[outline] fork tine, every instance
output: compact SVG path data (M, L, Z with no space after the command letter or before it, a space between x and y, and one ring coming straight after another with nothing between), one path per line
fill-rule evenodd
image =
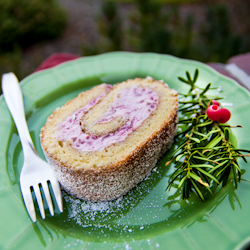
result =
M40 191L40 189L38 185L34 185L33 188L33 189L35 193L36 198L39 209L42 219L45 219L45 214L43 202L42 197Z
M54 210L53 208L51 196L49 191L48 184L47 182L42 182L44 183L41 183L43 190L47 203L47 205L48 205L51 216L54 216Z
M36 216L33 200L30 189L28 192L22 192L23 199L27 210L33 222L36 222Z
M53 179L49 180L51 184L54 194L58 207L60 212L63 212L63 206L62 195L60 187L60 185L56 179Z

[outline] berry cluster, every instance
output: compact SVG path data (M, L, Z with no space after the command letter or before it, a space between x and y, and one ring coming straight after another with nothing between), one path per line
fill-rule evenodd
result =
M213 121L218 121L220 123L225 123L230 119L231 115L230 111L229 110L225 108L221 108L219 102L215 100L212 100L213 104L212 105L208 107L206 112L208 117Z

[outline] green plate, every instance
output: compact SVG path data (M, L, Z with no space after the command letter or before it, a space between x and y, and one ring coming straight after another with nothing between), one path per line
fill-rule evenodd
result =
M205 202L200 201L194 194L189 201L182 201L177 190L173 189L169 192L165 192L167 185L168 177L174 166L166 168L165 163L169 158L169 151L160 161L149 177L121 199L101 204L89 203L74 199L64 193L64 212L60 215L57 210L55 217L50 217L46 209L47 216L45 220L38 219L36 224L32 223L24 207L19 187L19 175L23 162L22 150L15 126L7 108L3 97L0 97L0 134L1 138L0 151L1 166L0 171L0 249L99 249L191 249L242 249L249 243L250 229L250 172L247 164L240 160L240 165L244 172L243 179L236 191L231 181L213 196L208 196ZM112 84L130 78L151 76L158 80L162 79L179 92L186 92L187 86L177 80L177 76L185 76L186 69L192 73L197 67L200 72L198 83L202 87L210 82L215 86L221 86L223 90L219 94L225 97L224 102L234 104L229 108L233 114L229 124L235 125L240 124L244 128L237 128L232 131L237 138L239 148L250 149L250 120L249 113L250 97L249 93L232 80L221 75L206 65L195 61L179 59L171 56L148 53L143 54L118 52L78 59L41 72L35 73L24 79L21 84L24 95L25 108L30 132L39 154L43 157L39 139L39 133L47 118L57 106L61 106L67 101L77 96L79 92L83 91L103 82ZM175 143L170 151L176 147Z

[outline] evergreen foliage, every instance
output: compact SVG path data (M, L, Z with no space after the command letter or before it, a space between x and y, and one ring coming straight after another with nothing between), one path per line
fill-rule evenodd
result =
M125 25L119 17L118 4L109 0L102 5L102 15L99 19L99 30L102 36L101 40L97 45L93 45L87 50L85 49L84 55L96 54L109 51L126 50L138 52L152 52L170 54L179 57L192 59L207 62L211 61L224 63L227 59L236 54L242 53L248 49L243 43L243 39L232 30L231 21L227 7L222 4L209 4L206 13L205 22L198 24L196 18L190 14L181 18L178 5L170 5L166 6L158 1L150 0L134 0L136 8L130 13L129 26Z
M0 51L10 50L16 47L24 47L35 43L42 40L54 38L61 34L66 24L66 16L65 12L58 4L55 0L1 0L0 3Z
M203 36L204 45L206 49L206 53L204 53L204 57L211 61L215 61L224 62L231 56L240 53L240 49L242 44L242 41L240 37L234 34L231 28L230 23L230 19L229 14L225 6L221 4L213 5L209 7L206 13L206 19L207 21L201 33Z

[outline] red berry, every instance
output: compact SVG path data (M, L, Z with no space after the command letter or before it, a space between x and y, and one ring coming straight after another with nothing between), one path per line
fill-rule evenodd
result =
M212 100L213 105L220 106L220 103L218 101L214 100Z
M217 120L221 123L225 123L230 119L231 115L230 111L228 109L222 108L220 109L221 115L221 117Z
M210 106L209 106L206 112L207 112L207 116L213 121L217 121L219 120L221 116L220 107L216 105L212 105Z

